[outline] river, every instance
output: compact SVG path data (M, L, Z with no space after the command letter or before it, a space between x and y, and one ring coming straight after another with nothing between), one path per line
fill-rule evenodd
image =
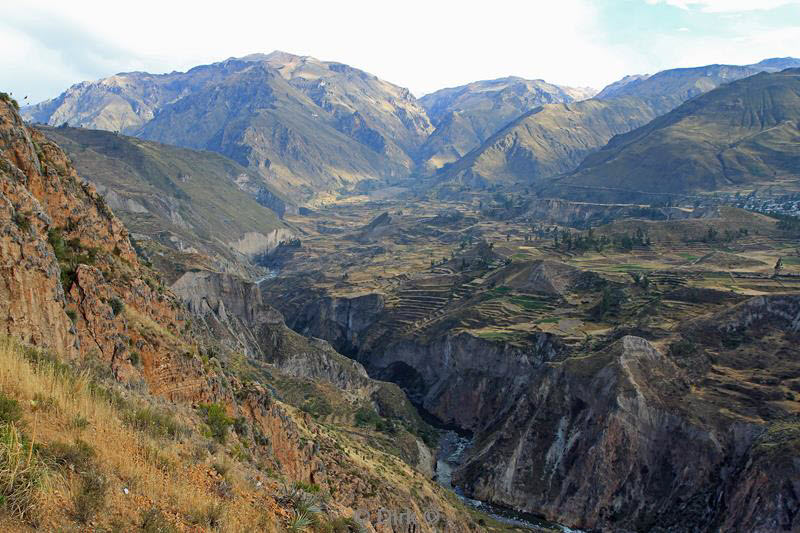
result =
M485 513L500 522L510 525L538 532L559 530L565 533L581 533L581 531L541 519L531 514L523 513L466 497L461 489L452 485L452 471L459 466L463 460L465 453L472 444L472 439L459 434L452 430L442 430L437 455L435 480L444 487L452 490L466 504Z

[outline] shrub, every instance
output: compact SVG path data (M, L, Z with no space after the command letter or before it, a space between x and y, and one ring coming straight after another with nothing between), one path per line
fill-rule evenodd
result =
M172 533L177 531L173 525L169 523L163 513L158 508L152 508L141 512L140 519L140 528L143 533Z
M352 518L342 517L329 519L317 526L316 530L320 533L358 533L365 531L362 525Z
M14 222L23 232L27 232L31 229L31 224L29 214L26 213L16 212L13 217Z
M19 105L17 101L7 93L5 92L0 92L0 100L5 102L12 106L15 110L19 110Z
M14 425L0 425L0 505L9 514L20 519L26 519L30 517L31 512L35 510L39 496L47 481L49 473L45 464L40 458L39 454L29 443L25 442L24 437Z
M331 414L333 410L327 399L323 397L311 397L304 402L300 409L315 418L326 416Z
M224 516L224 507L222 503L211 503L202 509L192 512L189 517L189 521L196 525L206 526L213 529L221 527Z
M693 354L697 351L697 346L692 342L688 340L682 339L673 343L669 347L669 354L674 357L680 358L689 356Z
M212 437L221 443L225 442L229 427L235 423L233 419L227 416L223 407L217 403L203 404L199 408L205 418L205 422L209 428Z
M96 248L84 248L79 239L75 238L65 241L63 235L63 231L59 228L50 228L48 231L48 242L51 246L60 266L62 287L67 292L75 280L77 268L79 264L94 264L98 253Z
M120 299L116 297L112 297L109 303L113 312L114 316L118 316L124 309L124 303Z
M7 397L0 392L0 424L18 424L22 417L22 410L19 405L18 401Z
M69 467L77 472L82 473L91 471L93 466L93 460L95 456L95 451L89 444L77 438L73 444L69 444L57 441L50 444L44 449L45 460L56 466L63 467Z
M78 521L84 524L88 522L100 511L104 509L107 489L107 483L105 479L97 473L91 472L82 476L80 489L73 499L75 516Z
M178 438L187 431L178 423L171 414L158 411L150 407L143 407L134 409L125 413L123 417L124 422L135 429L146 432L152 436L158 438Z

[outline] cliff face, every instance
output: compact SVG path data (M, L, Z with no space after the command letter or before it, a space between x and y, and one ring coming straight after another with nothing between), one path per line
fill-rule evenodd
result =
M11 106L0 102L0 147L4 209L3 253L5 293L3 314L6 333L65 354L97 359L111 365L113 372L122 380L145 379L153 392L175 399L211 399L220 393L218 384L204 377L199 362L181 355L193 350L176 335L186 325L171 296L157 292L158 282L154 276L140 266L123 225L109 210L94 188L82 182L61 150L36 131L28 129ZM141 357L142 367L136 370L130 360L134 351Z
M543 514L546 518L586 530L619 531L790 531L797 527L800 499L798 451L800 442L795 402L791 401L800 387L800 361L795 347L800 329L800 299L795 295L776 295L751 298L722 311L684 322L657 343L635 336L612 337L596 348L562 344L558 337L541 333L513 343L490 341L442 327L414 336L392 329L386 315L367 304L380 297L314 298L326 302L318 315L292 301L294 328L353 348L353 354L374 376L398 383L413 401L448 425L471 432L474 438L461 466L454 471L453 480L468 496L524 511ZM575 273L544 262L528 270L512 265L503 284L532 283L541 291L541 267L548 270L547 280L573 277ZM348 333L347 324L358 325L356 330Z

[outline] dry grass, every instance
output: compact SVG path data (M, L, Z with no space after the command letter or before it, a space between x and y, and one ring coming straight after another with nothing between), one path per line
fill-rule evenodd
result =
M198 530L198 525L205 529L242 531L262 520L263 509L270 503L246 493L241 481L232 491L233 497L224 503L236 513L219 513L220 499L209 479L207 465L193 463L191 450L201 438L197 435L182 442L169 438L155 438L148 432L134 429L125 419L126 414L112 396L93 384L90 374L74 372L63 364L41 360L33 364L25 355L25 349L7 339L0 339L0 392L23 405L24 436L15 426L9 426L0 436L0 494L15 493L14 498L4 497L3 507L16 517L0 517L0 530L24 530L31 521L46 530L54 526L74 522L86 504L86 481L76 472L43 463L37 451L80 438L91 444L94 475L101 475L107 485L107 496L85 517L107 525L122 524L139 526L143 515L152 509L158 509L180 530ZM204 520L208 509L215 509L211 520ZM205 516L202 524L190 524L200 515ZM87 423L76 426L73 421L84 418Z

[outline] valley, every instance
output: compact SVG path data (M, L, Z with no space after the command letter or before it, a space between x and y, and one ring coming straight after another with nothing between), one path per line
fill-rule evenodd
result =
M655 412L647 415L654 434L688 431L716 439L727 438L724 427L771 425L798 415L800 384L791 328L784 330L773 321L784 315L791 322L799 310L800 266L796 236L778 229L776 219L730 207L687 209L673 220L625 220L578 231L523 215L506 219L502 205L399 199L340 205L287 220L300 230L300 241L263 258L279 275L260 284L266 300L279 308L295 331L328 340L336 349L362 363L371 376L398 383L418 407L435 418L438 425L468 432L475 437L463 464L453 471L453 481L467 495L588 529L616 521L599 510L610 503L589 487L573 486L599 514L578 513L566 521L561 507L547 511L547 496L535 508L518 500L520 489L531 498L566 489L577 462L603 460L579 450L592 444L575 440L581 433L598 432L582 420L588 408L603 426L590 442L603 443L618 416L644 416L621 405L598 411L582 390L598 380L616 382ZM681 524L681 519L719 521L721 516L671 515L680 502L666 500L643 502L639 520ZM711 468L715 461L752 461L723 446L717 460L689 454L678 461L712 461L691 468ZM722 480L706 479L704 491L720 498L737 498ZM644 478L617 485L636 492L654 481ZM540 396L557 383L568 389L549 398ZM642 455L636 468L659 469ZM517 456L521 445L534 446L527 458ZM670 210L638 206L664 218ZM556 459L554 474L536 471ZM539 418L552 402L555 418ZM540 479L550 479L556 488L540 489ZM610 478L606 490L623 481ZM538 436L529 433L532 422L537 424ZM757 318L775 311L776 318ZM566 409L572 418L558 418Z
M542 532L773 533L800 529L800 60L788 57L630 74L599 89L513 75L453 83L422 96L351 65L277 51L244 55L164 73L133 71L75 83L52 98L33 104L0 94L0 531L61 531L399 533Z

